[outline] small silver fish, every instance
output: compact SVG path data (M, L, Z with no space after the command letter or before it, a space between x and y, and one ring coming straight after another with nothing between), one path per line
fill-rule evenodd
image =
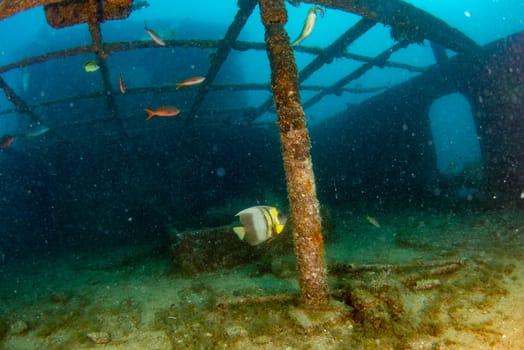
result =
M163 39L160 38L154 31L147 27L147 25L144 25L144 29L154 42L161 46L166 46L166 44Z
M371 224L377 228L381 228L381 226L377 219L371 216L367 215L366 218L367 221Z
M26 133L26 137L31 138L40 136L46 133L50 130L50 128L44 125L38 125L38 126L31 128L29 132Z
M291 43L292 48L293 47L298 45L311 34L315 26L315 25L317 18L317 11L318 13L322 17L324 16L324 12L321 8L317 7L312 7L309 11L303 28L301 33L299 37Z

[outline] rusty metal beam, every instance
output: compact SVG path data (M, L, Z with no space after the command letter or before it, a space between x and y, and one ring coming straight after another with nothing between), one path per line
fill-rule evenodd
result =
M15 106L14 112L20 113L26 115L34 124L39 125L43 125L43 123L34 112L31 107L28 106L5 81L1 76L0 79L0 88L3 89L7 99ZM48 133L63 140L64 139L53 130L49 130Z
M415 72L420 73L424 72L429 68L425 67L419 67L407 64L390 61L385 61L381 66L385 67L403 69L411 72ZM362 55L354 54L346 52L343 57L357 61L364 62L373 62L374 58Z
M376 24L376 22L368 19L362 19L351 27L336 40L327 48L319 52L316 58L303 69L299 74L299 83L303 82L317 70L321 68L324 64L332 62L337 57L342 56L347 47ZM273 104L272 98L269 98L257 108L257 114L253 116L253 121L269 109Z
M91 45L87 46L82 46L69 49L61 50L27 58L0 67L0 74L13 69L23 68L38 63L45 62L49 60L64 58L82 54L95 53L95 48ZM148 49L150 48L163 49L150 40L144 41L118 42L105 43L103 48L106 55L116 52L126 51L136 49ZM181 48L193 48L208 49L217 48L222 40L185 39L187 40L166 40L167 45L170 49L174 47ZM265 50L265 43L237 41L232 46L233 49L238 51L257 50ZM423 72L428 68L414 66L401 63L388 61L384 63L384 66L402 69L415 72ZM343 52L340 57L363 62L371 62L374 58L347 52ZM300 46L294 48L295 51L318 55L322 53L324 49L316 47L310 47Z
M47 5L57 3L64 0L4 0L0 2L0 20L2 20L16 14L16 13L24 11L37 6L43 5Z
M225 90L234 91L264 91L271 92L271 88L270 84L256 83L247 83L245 84L214 84L208 88L213 91ZM108 92L100 91L90 93L71 96L41 102L27 105L32 109L61 103L65 103L78 101L86 99L105 97ZM158 86L131 88L127 88L126 95L153 93L177 92L177 88L176 84L167 84ZM388 85L352 88L345 87L335 92L335 94L345 93L358 94L362 94L378 92L387 89ZM299 88L305 91L323 91L327 86L318 85L304 85ZM15 112L15 109L5 109L0 111L0 115ZM113 90L112 93L116 94L120 90ZM255 110L251 106L248 110ZM186 89L191 89L191 86Z
M40 124L41 122L40 120L33 111L16 93L5 81L1 76L0 78L0 88L3 89L7 99L15 106L15 111L19 113L27 115L33 123Z
M259 0L262 21L265 27L265 40L271 68L271 84L278 117L278 121L291 215L294 227L293 234L301 291L301 299L304 304L313 306L326 305L329 301L323 239L319 211L319 205L316 194L316 186L314 177L310 152L311 143L306 125L305 114L300 103L298 72L293 51L289 42L289 37L284 28L287 18L284 0Z
M74 1L56 0L0 0L0 20L2 20L23 11L28 10L34 7L41 6L58 5L54 8L55 12L59 12L60 3L66 3L62 6L66 9L59 17L62 17L61 21L64 22L72 21L68 25L83 22L79 19L83 16L80 10L82 5L79 1L73 2ZM128 17L131 9L132 0L104 0L104 20L115 19L120 19ZM69 19L66 18L68 15ZM91 0L86 0L87 2Z
M106 104L110 115L117 120L124 135L129 136L123 122L119 116L118 108L115 102L109 71L106 61L109 56L104 50L100 23L102 16L102 5L100 1L96 0L91 0L90 9L91 12L89 16L88 25L89 30L92 40L92 45L93 49L96 54L98 63L101 72L106 93Z
M402 48L406 47L410 42L404 41L405 42L400 42L389 48L380 54L372 61L364 64L329 87L325 89L311 98L303 104L304 108L308 108L320 101L323 97L329 94L336 94L341 89L352 81L357 79L375 66L382 66L382 63L387 61L388 58L395 52Z
M77 55L85 54L94 52L93 47L91 46L79 46L81 47L70 48L72 49L61 50L27 58L21 60L16 62L5 65L0 67L0 74L11 70L16 69L27 67L31 65L48 61L56 59L65 58Z
M217 110L206 110L202 112L206 115L213 116L215 117L204 120L199 118L194 121L195 124L202 125L206 127L230 127L232 123L236 126L243 125L247 127L257 128L255 127L265 128L274 126L274 122L251 124L243 123L245 124L235 123L236 120L240 119L243 113L249 113L249 109L232 109L216 111ZM94 119L81 121L75 121L54 125L53 129L61 131L64 133L71 129L76 130L87 127L93 129L98 127L106 123L115 123L114 119L110 117L102 117ZM129 134L136 134L140 132L146 133L155 132L163 132L180 129L180 125L177 121L169 124L150 124L146 123L139 127L128 129ZM86 133L81 139L86 139L95 138L99 136L97 133ZM119 136L124 137L124 135Z
M310 3L354 13L378 22L386 24L392 27L392 37L398 41L407 40L414 42L421 42L426 39L436 42L456 52L472 55L478 54L481 48L477 43L465 35L460 31L450 26L445 22L422 10L421 10L410 4L400 0L301 0L297 0L304 3Z
M205 81L200 85L198 93L194 100L189 112L186 120L189 121L193 119L198 111L208 91L208 86L212 84L224 62L227 58L232 48L234 43L255 7L257 2L256 0L239 0L238 3L239 9L233 21L229 27L224 38L220 43L215 53L210 55L211 65L206 75Z
M46 19L49 25L54 28L61 28L79 24L92 22L93 18L92 14L94 9L97 15L96 18L99 23L109 20L124 19L131 14L132 0L66 0L59 3L45 5L44 10Z

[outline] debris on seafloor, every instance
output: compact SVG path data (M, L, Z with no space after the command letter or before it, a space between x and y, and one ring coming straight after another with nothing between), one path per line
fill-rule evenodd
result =
M269 270L274 274L281 276L288 275L291 270L296 271L295 265L291 266L284 260L274 259L275 257L293 254L293 239L292 235L293 223L289 222L285 226L282 232L266 244L251 246L238 239L233 229L233 225L227 225L223 226L190 230L178 232L173 227L169 228L171 239L170 249L176 269L184 275L193 275L206 272L226 270L238 266L257 262L266 259L271 259ZM332 238L331 234L334 229L334 221L327 207L321 207L322 225L325 239L328 243Z
M20 335L25 333L29 330L29 326L26 321L19 319L11 323L9 327L9 334Z
M192 230L178 233L172 237L171 251L176 269L184 275L193 275L206 272L226 270L241 265L245 265L276 256L291 254L293 250L291 234L283 234L273 239L271 243L257 246L251 246L240 240L236 236L231 225L218 227Z
M111 341L111 337L109 333L105 332L91 332L86 334L87 338L89 338L93 343L98 344L107 344Z

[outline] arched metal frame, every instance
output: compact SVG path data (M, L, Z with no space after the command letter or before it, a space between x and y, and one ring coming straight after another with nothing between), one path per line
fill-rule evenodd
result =
M460 53L474 54L479 48L474 42L455 29L432 16L408 4L398 1L389 1L387 7L379 0L362 2L356 1L317 1L306 0L293 3L305 2L362 15L362 18L325 49L304 46L294 47L296 51L311 54L317 56L299 72L300 84L324 65L336 58L349 59L362 62L361 66L340 79L330 86L301 85L300 90L318 91L313 97L303 102L303 107L308 108L319 102L324 96L343 92L358 93L368 93L386 89L387 86L360 89L348 88L348 84L357 79L374 67L390 67L402 69L412 72L424 72L426 68L389 61L390 56L413 42L421 42L424 38ZM100 16L96 16L88 22L92 40L91 46L81 46L27 58L0 67L0 87L14 107L0 110L0 115L16 112L25 115L34 123L45 123L42 117L35 113L36 108L61 103L87 99L105 97L106 101L106 117L93 119L81 123L93 124L111 119L120 124L121 134L130 136L119 115L115 99L118 94L118 88L111 83L106 60L113 53L138 49L162 48L149 41L114 42L108 43L103 42L100 27ZM100 91L32 104L22 99L6 82L1 75L11 70L27 67L39 63L88 53L95 53L100 63L104 89ZM214 80L231 51L266 50L265 43L238 41L238 36L257 4L257 0L239 0L239 9L222 40L166 40L168 48L187 48L216 49L212 55L205 82L198 87L197 93L185 118L190 123L196 115L203 116L210 112L201 109L203 100L210 91L223 89L234 90L261 90L270 91L270 84L214 84ZM368 57L348 52L347 47L373 27L379 21L392 27L392 35L397 36L398 42L375 57ZM247 123L256 120L259 116L273 108L273 101L271 96L259 106L241 109L214 111L214 115L241 115ZM16 12L36 5L57 3L53 0L43 1L22 1L14 1L9 8L4 4L0 6L0 18L4 18ZM127 94L140 94L153 91L160 92L173 92L177 87L173 84L128 89ZM55 129L49 133L63 139ZM102 0L93 0L98 6L102 6ZM68 127L66 122L61 128ZM77 128L80 123L73 123Z

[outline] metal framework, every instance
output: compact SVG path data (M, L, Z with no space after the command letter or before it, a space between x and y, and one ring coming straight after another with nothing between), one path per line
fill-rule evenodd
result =
M474 54L481 49L470 39L438 19L399 0L390 0L387 7L383 5L384 1L374 0L365 2L355 1L304 0L299 2L310 3L353 13L363 16L356 24L350 27L337 39L325 49L300 46L295 48L296 51L315 55L313 61L299 72L300 84L324 65L336 59L348 59L361 62L361 66L329 86L300 85L300 90L317 91L315 95L303 103L304 109L313 106L325 96L344 92L365 93L383 90L386 86L363 89L348 88L347 85L361 76L374 67L392 67L415 72L423 72L425 68L390 61L389 57L396 51L404 48L411 43L427 39L441 46L462 54ZM33 122L46 124L46 119L34 112L38 108L60 103L104 97L106 102L104 117L81 122L69 122L56 127L51 134L61 139L60 130L68 127L112 121L119 125L117 134L123 137L127 137L135 131L126 129L115 101L119 89L110 82L107 59L113 53L137 49L159 48L151 41L137 41L110 43L104 43L100 29L100 23L103 19L99 15L90 17L88 23L92 41L92 45L76 47L27 58L0 67L0 87L13 107L0 109L0 115L16 112L26 116ZM2 78L2 74L14 69L18 69L38 63L65 58L86 53L95 53L100 64L104 90L86 94L73 96L32 104L22 99ZM205 115L210 112L202 109L202 103L210 91L223 89L236 90L265 90L270 92L270 84L230 84L226 85L214 84L215 79L231 51L266 50L265 43L239 41L238 36L255 8L257 0L239 0L238 11L222 40L167 40L167 46L171 48L187 48L216 49L211 56L205 82L199 86L190 108L185 117L188 123L193 123L194 115ZM379 22L392 26L392 35L398 42L375 57L368 57L348 52L347 47ZM271 96L259 106L241 109L214 111L214 115L224 115L225 119L240 115L247 122L252 122L264 113L275 107ZM6 9L5 2L0 4L0 18L4 18L16 12L36 5L54 3L58 1L27 1L24 8L24 0L12 2L19 7ZM175 84L128 89L128 94L142 94L148 92L170 92L176 89ZM89 0L100 9L103 4L103 0Z
M224 88L252 90L267 89L268 85L252 84L221 86L214 84L215 78L232 50L266 49L271 69L271 97L257 107L237 111L247 122L251 122L275 105L280 136L288 196L293 224L293 237L301 290L301 300L308 307L325 307L330 303L321 223L311 156L311 145L304 109L315 105L326 95L339 93L347 89L347 85L373 68L390 65L401 66L388 61L391 55L412 43L419 43L426 39L430 41L437 63L444 65L447 59L443 48L448 48L467 58L473 58L481 55L481 48L460 32L428 14L399 0L313 0L293 1L293 3L304 2L355 13L363 17L325 49L314 51L316 58L298 73L295 57L284 27L288 17L284 0L239 0L237 13L222 40L168 41L168 45L174 47L187 47L212 48L216 50L210 57L210 64L204 83L198 86L196 95L186 116L186 124L194 124L197 114L202 115L202 104L210 90ZM150 47L152 43L136 42L105 44L102 38L100 23L106 19L127 17L132 4L131 0L87 0L83 2L67 2L49 5L45 12L49 23L55 26L69 25L83 21L88 24L93 44L87 47L80 47L31 58L0 68L0 74L12 69L24 67L38 62L68 57L76 54L90 52L96 55L103 81L103 91L81 96L62 98L59 102L95 98L104 98L106 103L106 117L87 121L91 124L110 121L117 124L120 137L129 137L130 133L120 115L115 99L116 91L111 84L107 60L113 52ZM298 86L324 65L340 57L347 57L347 47L371 29L378 21L391 26L391 35L397 42L376 56L363 58L360 66L329 86L307 87L319 91L302 104ZM265 31L265 45L238 42L238 37L258 2ZM16 94L0 75L0 87L14 106L14 111L27 116L34 122L45 122L35 111L37 106L29 104ZM161 92L173 91L175 86L152 87ZM115 14L105 9L106 5L117 5ZM145 93L144 88L128 91L135 94ZM34 6L34 1L26 1L30 5ZM358 59L357 55L351 55L351 59ZM402 66L407 69L416 70L412 67ZM54 136L62 136L54 130ZM46 104L57 103L49 100ZM13 3L25 3L21 0Z

